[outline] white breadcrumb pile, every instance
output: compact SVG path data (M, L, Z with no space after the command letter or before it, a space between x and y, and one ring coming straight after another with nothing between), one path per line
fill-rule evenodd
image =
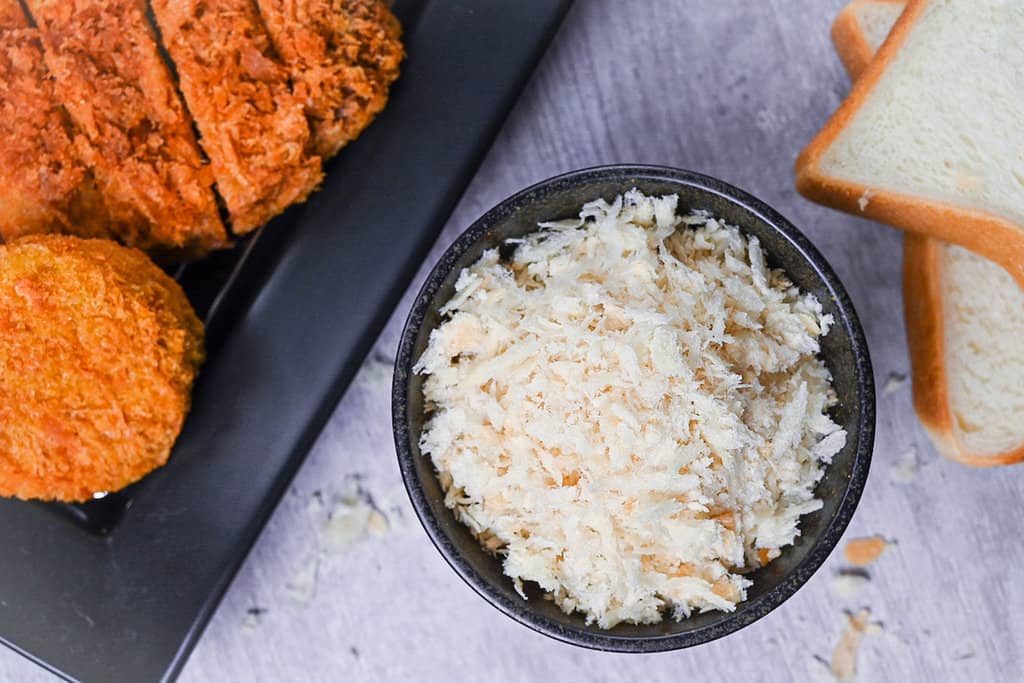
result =
M446 503L489 549L502 557L504 570L524 597L523 582L536 582L567 613L577 611L606 629L622 622L657 623L666 613L679 620L698 610L733 610L751 582L742 575L774 559L799 535L798 518L822 507L812 494L826 464L845 445L846 435L825 413L836 402L829 372L817 353L832 321L813 296L801 293L780 271L768 269L759 241L701 211L678 217L676 196L648 197L633 189L610 204L601 199L584 205L578 219L540 225L540 230L519 240L509 262L493 248L459 275L453 297L442 310L447 320L433 332L415 371L426 375L424 391L430 416L419 445L432 459L447 492Z

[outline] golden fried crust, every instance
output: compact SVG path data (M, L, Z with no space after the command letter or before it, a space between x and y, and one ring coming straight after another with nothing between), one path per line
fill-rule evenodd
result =
M360 134L386 105L390 86L399 75L399 66L404 56L399 23L383 0L257 0L274 45L290 70L295 94L302 101L313 128L317 152L326 159Z
M234 233L243 234L260 226L295 202L303 201L320 182L322 174L320 157L310 153L310 132L301 103L292 95L288 72L274 57L266 30L252 0L152 0L151 5L166 48L176 67L182 92L200 131L201 143L210 159L218 189L228 208Z
M41 31L46 65L55 78L56 93L79 131L74 143L82 160L93 169L115 227L111 232L125 243L154 251L195 256L228 243L212 190L213 177L201 157L188 118L157 47L155 36L147 21L142 0L27 0L27 4Z
M0 248L0 495L51 500L80 501L89 499L94 492L119 490L165 463L188 410L192 383L203 358L203 328L179 286L139 251L105 240L86 240L57 234L26 237Z
M18 0L2 0L0 3L0 30L6 30L27 28L28 24L25 19L23 11L19 4Z
M87 236L108 236L109 219L104 203L90 172L79 159L70 138L71 125L66 113L54 97L53 88L45 66L38 31L31 28L17 0L0 0L0 108L0 238L11 240L25 234L64 232Z

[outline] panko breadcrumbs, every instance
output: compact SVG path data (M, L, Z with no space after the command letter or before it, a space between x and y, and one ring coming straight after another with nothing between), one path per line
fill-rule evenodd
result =
M768 268L759 241L701 211L677 216L677 197L647 197L634 189L610 203L601 199L584 205L578 219L540 225L540 230L515 241L515 254L506 262L494 248L459 274L453 298L442 308L447 320L434 331L414 370L422 374L429 418L418 445L432 459L446 492L446 504L501 561L523 597L523 582L535 582L567 613L578 611L605 629L622 622L656 623L667 613L679 620L698 610L733 610L751 584L744 574L771 561L799 535L799 518L822 507L812 493L826 463L845 445L846 434L826 413L836 400L818 343L833 321L814 297L799 291L781 271Z

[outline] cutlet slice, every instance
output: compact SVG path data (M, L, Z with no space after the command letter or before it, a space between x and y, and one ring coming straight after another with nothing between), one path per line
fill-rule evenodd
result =
M0 0L0 97L0 238L9 241L26 234L57 232L99 237L109 235L109 222L105 206L90 171L78 157L71 139L71 125L66 113L54 97L53 86L43 61L43 52L38 33L29 23L18 0Z
M81 159L92 168L122 242L158 253L193 256L228 243L212 189L212 177L199 152L189 120L158 49L141 0L25 0L42 36L46 65L55 78L56 92L79 132L74 141Z
M300 102L292 95L287 70L275 59L266 30L251 0L152 0L151 5L166 48L177 69L181 90L200 131L200 142L209 157L219 191L229 210L233 229L238 235L254 230L294 202L303 201L322 179L321 158L310 152L310 131Z
M357 137L386 105L390 86L399 75L399 65L404 56L399 23L383 0L256 0L275 47L289 68L296 96L302 101L313 128L316 149L324 159L331 157L344 145Z

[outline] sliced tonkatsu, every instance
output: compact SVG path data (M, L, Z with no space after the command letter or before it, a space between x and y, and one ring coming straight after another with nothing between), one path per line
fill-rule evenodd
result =
M256 0L274 46L288 67L297 97L302 101L312 125L317 152L326 160L359 134L386 105L390 86L398 76L400 63L404 56L400 25L383 0Z
M322 179L321 159L313 149L310 131L301 102L292 94L288 72L276 58L265 27L252 0L152 0L151 5L165 47L177 71L181 90L199 131L201 144L210 160L218 190L229 211L233 230L239 235L255 229L285 209L289 204L304 200Z
M108 214L90 171L79 159L73 145L71 124L66 112L54 98L53 85L43 61L43 53L38 33L30 24L18 0L0 0L0 150L0 237L8 241L27 234L62 232L87 237L110 236Z
M114 225L119 226L121 241L153 252L180 255L199 255L210 249L225 246L228 241L212 189L212 174L201 156L188 117L157 46L155 35L145 16L142 0L25 0L40 30L48 69L54 75L57 94L77 128L75 143L79 156L93 171Z

